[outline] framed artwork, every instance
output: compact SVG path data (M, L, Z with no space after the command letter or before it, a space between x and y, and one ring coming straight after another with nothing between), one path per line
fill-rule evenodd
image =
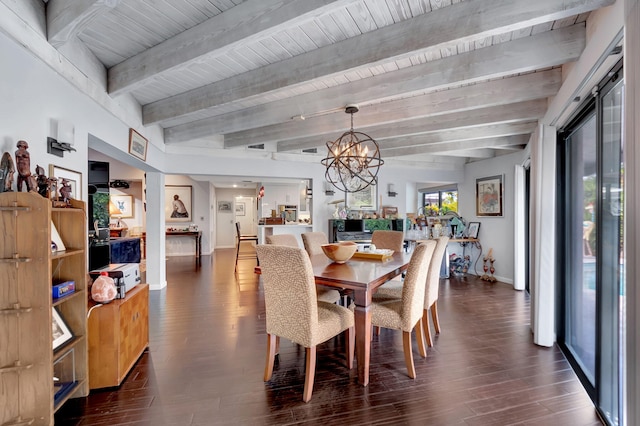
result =
M398 209L399 208L395 207L385 206L387 207L382 207L382 216L383 218L392 219L396 219L398 216Z
M60 347L73 338L71 331L58 312L55 307L52 307L52 326L53 348L54 351Z
M361 191L352 193L346 193L345 200L346 206L351 210L377 210L377 185L371 185Z
M468 234L468 238L470 238L477 239L478 237L480 222L469 222L467 229Z
M246 212L245 211L245 203L242 203L236 202L235 207L235 212L236 216L245 216Z
M499 175L482 178L476 178L476 215L480 216L499 217L503 216L503 193L504 175Z
M142 136L142 135L132 128L130 128L129 133L129 153L134 156L142 160L142 161L146 161L147 150L148 146L148 140Z
M56 177L58 183L55 188L61 188L61 179L66 179L68 182L71 189L70 197L73 199L82 200L82 174L76 171L60 167L53 164L49 164L49 177L51 178ZM54 198L55 200L56 194L51 194L53 199Z
M165 185L165 218L166 222L188 222L192 221L192 186L188 185Z
M232 202L230 201L218 201L218 212L225 213L230 213L233 211L232 208Z
M110 216L121 218L134 218L134 201L132 195L110 195L110 200L116 207L120 212L119 214L113 214Z

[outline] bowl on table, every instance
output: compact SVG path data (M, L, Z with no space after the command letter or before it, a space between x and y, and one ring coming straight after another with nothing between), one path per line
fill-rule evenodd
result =
M337 263L344 263L350 259L357 250L357 244L353 242L349 241L343 241L343 242L324 244L321 246L326 256L332 260Z

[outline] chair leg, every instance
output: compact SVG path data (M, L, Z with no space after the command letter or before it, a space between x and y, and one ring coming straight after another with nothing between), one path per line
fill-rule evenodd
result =
M276 341L277 337L271 334L267 334L267 351L265 368L264 373L264 381L269 381L272 375L276 351Z
M411 332L407 332L403 331L403 341L404 353L405 361L409 377L413 379L416 377L414 363L412 354L411 343Z
M429 311L428 309L424 309L422 319L422 323L424 331L426 343L428 347L432 347L433 346L433 342L430 329L429 320Z
M354 365L355 347L355 327L351 327L345 330L346 336L346 346L347 368L352 369Z
M374 334L379 336L380 334L381 328L377 326L374 326Z
M236 253L235 266L234 272L235 271L237 271L237 266L239 255L240 243L242 242L238 241Z
M306 348L306 363L305 380L303 396L303 401L307 402L311 399L313 388L315 376L316 362L316 347L314 346L310 348Z
M435 301L430 308L434 324L435 332L436 334L440 334L441 330L439 320L437 306L437 301Z
M420 354L422 358L426 358L426 354L425 341L423 331L422 322L422 318L420 318L414 327L416 334L416 339L419 351Z
M275 354L276 355L280 354L279 353L280 343L280 337L278 336L276 336Z

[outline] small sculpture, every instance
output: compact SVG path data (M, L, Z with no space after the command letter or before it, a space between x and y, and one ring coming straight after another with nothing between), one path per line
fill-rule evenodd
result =
M61 178L61 186L59 190L59 192L63 202L68 205L70 204L72 188L69 183L69 180L65 178Z
M26 184L27 191L35 190L37 189L34 184L35 179L31 178L30 163L30 153L27 151L28 147L28 143L21 139L16 145L18 149L15 152L16 164L18 173L17 186L17 191L21 193L23 184Z
M494 276L495 269L493 265L495 261L492 255L492 247L488 253L483 259L483 267L484 273L481 277L481 280L487 281L492 283L498 281ZM488 275L487 272L490 272L491 275Z
M13 177L15 170L13 161L9 152L5 152L2 157L0 161L0 192L12 192Z
M49 178L45 174L44 168L38 165L36 167L36 173L37 179L36 177L37 192L41 195L46 198L50 198L50 191L51 183Z

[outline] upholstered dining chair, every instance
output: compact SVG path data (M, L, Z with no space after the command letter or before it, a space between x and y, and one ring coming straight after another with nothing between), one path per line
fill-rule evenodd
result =
M374 230L372 234L371 240L371 244L374 245L378 249L387 249L394 250L394 252L401 252L403 249L404 239L404 235L402 231L382 230Z
M294 234L280 234L276 235L265 236L266 243L272 245L286 246L299 248L298 240L296 238ZM337 303L342 299L339 291L334 289L318 287L316 290L318 300L330 303Z
M257 246L258 242L258 236L256 235L241 234L241 227L239 222L235 222L236 230L236 235L237 241L235 267L236 272L237 270L237 266L239 258L240 248L241 243L247 241L256 243ZM250 256L256 258L259 265L259 260L256 252L255 256Z
M316 297L314 275L309 257L302 248L273 245L258 245L257 249L261 262L261 275L263 280L266 315L267 351L264 380L268 381L272 376L276 350L276 341L278 337L286 338L306 348L306 362L303 401L308 402L311 398L314 384L316 360L316 346L346 331L346 364L349 369L353 368L355 342L354 315L352 311L339 305L318 301Z
M413 251L402 288L401 299L373 300L371 306L371 321L373 326L398 330L402 330L404 356L408 374L412 378L416 377L411 344L411 334L415 327L416 333L416 338L420 355L425 359L426 353L422 328L422 320L426 281L430 263L436 245L436 241L426 241L418 245Z
M440 270L446 248L449 241L449 237L441 237L436 240L436 245L430 263L426 281L425 296L423 308L423 315L422 319L426 342L429 347L434 346L429 323L429 310L433 321L435 333L439 334L441 329L438 314L437 303L439 292ZM382 301L390 299L397 299L402 297L402 282L390 281L379 287L372 300ZM379 328L377 331L379 335Z
M311 256L324 253L321 246L324 244L328 244L328 239L327 235L323 232L307 232L301 234L302 241L305 249L309 256Z

